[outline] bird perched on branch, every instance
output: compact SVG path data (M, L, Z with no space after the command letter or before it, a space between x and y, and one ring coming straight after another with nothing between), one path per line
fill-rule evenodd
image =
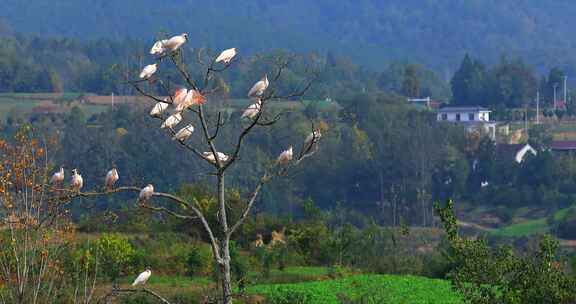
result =
M188 90L185 88L181 88L175 91L177 92L174 93L173 102L173 106L176 107L184 101L187 95Z
M188 34L184 33L180 35L174 36L169 39L160 40L155 42L150 51L150 54L155 55L161 55L168 51L174 52L179 49L182 45L188 41Z
M277 164L281 165L285 165L289 163L293 158L293 149L291 145L287 150L283 151L278 157L277 160Z
M192 124L190 124L185 127L181 129L174 135L172 139L175 140L182 142L186 141L192 134L194 132L194 128Z
M151 275L151 271L149 267L147 267L145 271L139 274L132 284L132 286L142 285L146 283L150 277Z
M322 136L320 129L316 129L307 136L305 140L304 145L305 147L309 147L312 144L314 144L318 142L318 141Z
M77 169L74 169L72 170L73 174L71 180L71 186L73 190L78 191L82 188L83 184L83 179L81 175L79 173L78 175Z
M138 201L141 202L148 201L152 196L154 192L154 188L152 184L149 184L140 190Z
M57 185L61 185L64 181L65 177L64 168L60 166L60 170L54 173L51 178L50 181L51 184Z
M204 152L203 154L206 158L206 159L212 163L216 163L216 161L213 153L211 152ZM229 157L223 153L219 152L216 152L217 156L221 163L228 161Z
M261 97L269 86L269 82L266 74L264 77L253 85L248 94L248 97Z
M256 103L251 104L243 113L241 117L241 119L247 118L252 119L260 112L262 103L260 99L258 99Z
M237 52L236 53L236 48L232 48L222 51L220 54L215 60L216 63L221 62L225 62L223 63L227 64L236 56Z
M139 75L140 78L143 79L148 79L157 72L157 64L151 64L144 67Z
M162 124L160 128L166 128L173 129L173 127L177 125L182 120L182 116L180 112L176 112L178 113L173 114L166 119Z
M109 170L106 176L105 180L105 184L107 191L109 191L113 190L114 184L118 181L119 177L118 171L117 171L116 167L114 167L110 170Z
M176 109L177 112L180 112L194 105L201 105L205 103L206 99L202 94L193 89L187 91L187 93L183 100L177 104Z
M157 117L161 115L169 106L169 104L166 99L164 100L167 102L157 102L152 109L151 108L150 115L153 117Z

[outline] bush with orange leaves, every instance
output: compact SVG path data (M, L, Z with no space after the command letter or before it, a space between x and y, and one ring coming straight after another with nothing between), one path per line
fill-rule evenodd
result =
M53 303L55 298L59 297L64 283L62 254L73 239L73 229L66 206L70 200L64 195L50 189L48 184L49 172L47 153L47 144L34 138L33 131L30 127L24 127L9 141L0 139L0 303Z

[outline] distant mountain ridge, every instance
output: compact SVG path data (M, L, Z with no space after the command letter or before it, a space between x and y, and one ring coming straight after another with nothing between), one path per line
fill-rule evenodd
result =
M329 50L340 55L345 55L366 66L379 68L393 60L423 63L446 75L455 69L466 51L489 62L497 60L503 54L524 56L528 63L541 67L559 65L570 71L576 64L576 40L571 39L571 30L576 24L576 2L569 0L542 1L538 0L330 0L289 0L281 1L259 0L242 1L236 0L155 0L126 0L120 1L98 0L1 0L0 17L17 33L72 37L85 39L106 38L118 39L129 37L152 41L156 33L163 31L173 34L185 31L190 33L191 44L219 48L235 46L248 53L278 48L285 48L297 51L315 50L325 52Z

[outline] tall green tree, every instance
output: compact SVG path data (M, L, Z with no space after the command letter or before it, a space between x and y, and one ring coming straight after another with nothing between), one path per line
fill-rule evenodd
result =
M466 54L459 68L456 72L451 80L451 85L453 96L453 103L460 105L485 105L487 101L483 93L485 84L486 73L484 65L478 61L474 60L467 54Z

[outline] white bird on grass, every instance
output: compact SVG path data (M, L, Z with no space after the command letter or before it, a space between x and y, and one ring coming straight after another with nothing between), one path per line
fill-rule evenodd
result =
M55 184L62 184L65 178L65 175L63 167L60 167L60 170L54 173L51 178L50 181L50 183Z
M169 106L169 104L167 101L167 99L165 99L165 102L157 102L151 110L150 113L151 116L154 117L160 116Z
M166 119L162 124L160 128L167 128L171 129L178 124L182 120L182 116L180 112L176 112L178 113L173 114Z
M182 142L186 141L192 134L194 132L194 128L191 124L181 129L174 135L172 139L175 140Z
M71 180L71 186L73 190L78 191L82 188L83 184L83 179L81 175L79 173L78 175L77 169L74 169L72 170L73 174Z
M249 97L261 97L269 86L269 82L266 74L264 77L253 85L248 94Z
M143 79L148 79L157 72L157 64L151 64L144 67L139 75L140 78Z
M113 190L114 184L118 181L119 177L118 171L117 171L116 167L114 167L110 170L109 170L106 176L105 181L105 185L107 190L109 191Z
M154 44L150 51L150 54L155 55L160 55L168 51L174 52L180 48L183 44L187 42L188 36L185 32L183 34L171 37L170 39L160 40L154 43Z
M212 163L216 163L216 160L213 153L211 152L203 152L203 154L206 158L206 159ZM221 163L228 161L229 157L223 153L219 152L216 152L217 155L220 162Z
M285 165L289 163L293 158L293 149L291 145L289 148L281 153L277 159L277 164L281 165Z
M223 63L227 64L236 56L237 52L236 53L236 48L232 48L222 51L220 54L215 60L216 63L221 62L225 62Z
M145 271L139 274L132 284L132 286L142 285L146 283L150 277L151 275L151 271L149 267L147 267Z
M260 99L258 99L256 103L250 105L243 113L241 117L241 119L247 118L252 119L260 112L262 103Z
M148 185L141 189L141 192L140 190L138 201L148 201L152 196L154 192L154 188L152 184L148 184Z
M197 105L201 105L205 103L206 99L202 94L193 89L192 89L187 92L187 93L185 97L181 102L176 105L176 111L179 112L189 108L190 106Z

